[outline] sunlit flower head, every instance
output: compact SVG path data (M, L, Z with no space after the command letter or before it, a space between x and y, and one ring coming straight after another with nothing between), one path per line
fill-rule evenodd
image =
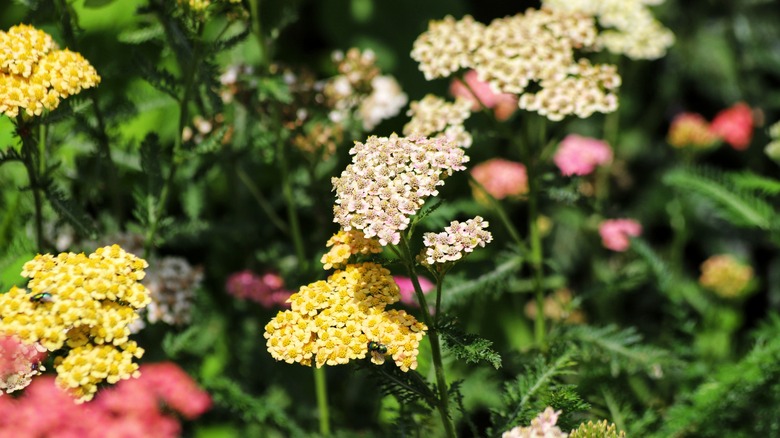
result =
M292 292L285 288L283 278L278 274L273 272L269 272L259 275L249 270L245 270L233 274L229 276L226 282L226 289L230 294L239 299L253 301L268 309L282 307L289 307L288 300Z
M543 6L556 10L570 12L579 12L597 18L599 24L603 29L597 37L596 45L616 54L623 54L633 59L656 59L664 56L669 48L674 42L674 36L672 32L656 20L648 6L660 4L665 0L543 0Z
M403 310L385 310L386 306L400 300L398 288L388 270L375 263L348 264L345 269L336 271L325 281L320 281L304 286L289 298L291 309L279 312L265 327L265 336L269 353L277 360L309 366L313 364L317 366L345 364L352 360L363 359L370 355L373 363L382 364L386 357L391 357L401 370L406 371L417 368L418 345L428 328Z
M457 261L467 254L472 252L477 247L483 247L492 240L492 234L486 230L489 223L479 216L464 222L452 221L449 226L445 227L445 231L440 233L426 233L422 236L425 248L421 256L422 262L428 265L441 264Z
M701 266L701 275L699 278L699 283L719 296L726 298L737 298L745 295L751 289L749 287L754 276L754 272L752 267L746 264L742 263L732 256L727 254L722 254L713 256L704 261Z
M371 81L371 93L359 104L358 111L358 117L362 122L364 131L371 131L383 120L396 116L406 104L408 100L407 96L402 90L395 78L391 76L380 75L375 77Z
M612 150L605 141L573 134L568 134L560 144L553 158L553 160L564 176L579 175L587 175L591 173L595 170L596 166L606 164L611 162L613 157Z
M330 249L320 260L323 265L323 269L328 270L334 268L343 268L347 263L352 255L360 254L365 255L382 253L383 248L376 239L370 239L366 238L364 233L358 230L345 231L341 230L332 236L325 245Z
M716 115L711 124L711 131L732 146L735 150L743 150L748 147L752 138L754 123L752 110L747 104L740 102L727 109L722 110Z
M450 93L457 98L462 97L467 99L472 103L471 110L473 112L480 111L484 107L488 109L492 109L497 120L502 121L508 119L518 108L516 95L505 93L497 93L493 91L488 83L479 80L476 70L469 70L463 76L463 80L459 79L455 79L451 82L450 89Z
M715 144L718 140L718 136L711 131L710 124L700 114L694 113L680 113L673 118L667 136L667 142L672 146L678 148L692 147L693 148L706 148Z
M79 54L66 49L60 50L49 35L29 25L20 24L12 27L6 32L0 31L0 113L13 118L23 113L29 116L40 116L45 111L55 110L61 100L79 93L84 89L98 86L100 78L92 65Z
M422 100L412 102L407 115L411 116L411 120L404 126L403 131L404 135L412 135L435 138L442 137L464 148L470 147L472 143L472 136L465 130L464 123L471 115L470 107L471 103L467 98L457 97L455 102L448 102L443 99L429 93Z
M612 219L603 221L600 225L599 231L604 247L613 251L622 252L627 250L630 245L630 237L638 237L642 232L642 226L637 221L630 219Z
M457 145L442 138L430 139L422 137L400 137L394 134L389 137L370 136L365 143L356 142L350 153L353 157L351 162L339 177L331 179L337 196L334 207L334 219L346 232L354 229L363 231L366 238L376 237L381 245L396 244L400 241L400 232L408 227L410 221L409 217L418 211L428 197L438 195L438 186L444 185L444 179L455 171L464 170L468 158Z
M57 383L60 387L70 389L82 402L91 399L97 390L97 385L104 381L111 383L137 375L138 365L131 360L143 356L143 350L133 341L129 340L130 325L139 318L138 311L151 302L149 291L141 284L147 262L123 250L117 245L98 249L90 255L69 253L37 255L33 260L24 264L22 275L29 278L27 289L13 288L5 294L0 295L0 333L13 335L28 345L39 344L48 351L55 352L66 346L65 355L56 358Z
M531 421L531 425L526 427L519 426L503 433L501 438L566 438L567 434L562 431L556 424L561 411L555 411L552 407L548 407Z
M411 57L417 61L420 69L428 80L440 77L447 77L460 69L469 67L473 64L472 55L474 51L482 43L481 38L485 25L475 21L472 16L466 15L460 20L455 20L452 16L448 16L441 20L431 20L427 31L420 35L414 43Z
M511 197L518 197L528 192L528 179L526 167L521 163L511 161L500 158L493 158L474 166L470 171L473 178L494 198L499 200ZM483 202L485 197L480 188L474 187L473 192L476 199Z

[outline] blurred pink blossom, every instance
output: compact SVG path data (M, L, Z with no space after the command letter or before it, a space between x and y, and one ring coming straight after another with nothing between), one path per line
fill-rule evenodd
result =
M40 373L39 369L39 365L45 354L33 345L28 345L23 343L13 336L0 335L0 395L3 392L12 392L22 389L30 384L31 378Z
M456 97L464 97L472 102L472 111L478 111L482 109L480 102L486 107L494 110L494 114L497 120L502 121L508 119L518 108L518 102L515 95L504 93L496 93L490 88L489 84L478 79L476 71L470 70L464 75L465 85L461 80L457 79L453 80L450 86L450 93Z
M284 289L284 282L281 276L272 272L268 272L262 275L258 275L248 269L240 272L232 274L226 281L226 288L229 293L240 299L254 301L266 308L283 307L287 307L290 305L286 301L292 293L291 291Z
M477 165L471 170L471 174L474 179L485 188L488 193L496 199L502 199L512 196L519 196L528 192L528 180L526 168L523 164L499 158L493 158ZM481 190L474 188L475 197L479 200L482 195Z
M398 286L401 297L401 302L410 306L419 307L419 304L416 298L416 295L413 284L410 278L405 276L396 276L398 275L392 277ZM418 280L422 290L426 295L435 288L435 284L426 278L418 275Z
M586 175L592 173L597 165L605 164L611 162L612 158L612 151L609 145L604 141L592 138L580 136L575 134L570 134L561 142L554 156L553 160L559 168L564 176L577 175Z
M53 376L37 377L20 398L0 397L0 410L4 415L0 416L0 438L35 436L85 438L103 438L107 437L130 438L146 437L173 438L181 435L181 424L170 412L174 411L189 419L194 419L211 407L211 399L183 370L173 363L141 364L141 374L139 378L122 381L99 392L91 403L77 404L70 395L56 387Z
M611 250L621 252L626 251L630 245L629 237L636 237L642 234L642 226L636 221L632 219L612 219L603 221L600 225L599 232L604 246Z
M754 122L751 108L745 102L739 102L731 107L721 111L716 115L711 124L711 128L712 132L719 136L737 150L743 150L747 148L752 138L752 134Z

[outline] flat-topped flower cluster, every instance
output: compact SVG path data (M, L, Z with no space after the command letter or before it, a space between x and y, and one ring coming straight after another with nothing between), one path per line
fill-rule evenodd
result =
M7 293L0 295L0 334L13 335L26 345L40 345L43 349L54 352L67 347L65 357L56 357L57 385L70 390L82 401L90 400L97 390L97 385L104 381L111 383L137 375L138 366L132 359L142 357L143 351L134 341L129 340L130 325L139 318L137 311L150 303L149 291L139 282L144 278L144 270L148 265L144 260L126 252L117 245L100 248L90 255L69 253L39 255L24 265L22 275L30 279L26 289L14 287Z
M332 179L336 197L334 208L334 219L346 232L353 229L362 230L367 238L376 237L381 245L398 244L400 240L400 231L405 230L410 222L409 216L415 214L422 206L427 198L438 194L437 187L444 184L444 179L455 171L464 170L469 159L458 145L441 137L431 139L417 136L403 137L394 134L389 137L370 136L365 143L356 142L350 153L354 158L340 176Z
M39 116L45 111L51 111L58 107L61 100L79 93L84 89L97 86L100 82L100 77L92 65L78 53L65 49L60 51L50 35L29 25L22 24L11 27L7 32L0 31L0 112L10 117L16 117L22 113L28 116Z
M464 222L452 221L445 231L440 233L424 233L423 240L425 248L422 260L426 265L440 264L457 261L466 254L472 252L478 246L483 247L492 240L492 234L485 230L489 223L479 216Z
M373 363L382 364L386 355L391 357L399 368L405 371L417 368L418 345L427 330L427 326L402 310L385 310L386 306L400 300L399 290L388 270L375 263L348 264L343 270L337 270L325 281L319 281L302 287L290 297L291 310L280 311L265 327L268 350L274 359L309 366L313 364L317 366L345 364L351 360L362 359L371 354ZM386 354L369 350L369 341L387 347Z

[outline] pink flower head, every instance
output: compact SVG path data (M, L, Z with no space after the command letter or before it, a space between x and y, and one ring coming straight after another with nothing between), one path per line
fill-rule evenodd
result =
M401 302L407 305L412 306L419 307L419 304L416 299L416 295L412 281L409 277L401 276L392 276L399 288L399 292L401 296ZM424 277L417 277L423 293L427 295L436 285Z
M495 198L500 200L511 196L519 196L528 192L528 183L527 170L523 164L499 158L495 158L486 161L475 166L471 171L471 175L478 183L482 185L489 194ZM480 199L481 191L475 188L474 192L477 199Z
M0 393L5 392L12 392L23 388L29 385L33 376L40 374L39 368L41 361L46 355L33 345L28 345L23 343L14 336L9 336L0 334Z
M479 111L483 106L494 110L494 114L497 120L502 121L508 119L518 108L518 100L514 95L506 93L497 93L493 91L488 83L479 80L476 71L471 70L466 72L463 79L465 83L458 79L453 80L450 86L450 93L456 97L463 97L472 102L472 111Z
M751 108L743 102L740 102L727 109L721 111L716 115L711 124L711 131L728 143L736 150L743 150L747 148L752 138L753 123L753 117Z
M680 113L672 120L667 137L667 142L672 146L678 148L688 147L701 148L705 148L711 146L718 141L718 136L712 132L710 125L703 116L697 113Z
M630 219L610 219L602 222L599 228L599 233L602 239L603 245L608 249L620 252L626 251L630 245L629 237L636 237L642 234L642 226L637 221Z
M284 282L281 276L272 272L268 272L260 276L249 270L245 270L231 275L227 280L226 284L226 288L229 293L240 299L254 301L266 308L273 308L278 306L287 307L286 301L293 292L284 289Z
M592 138L580 136L575 134L570 134L561 142L555 154L553 159L555 163L559 168L564 176L579 175L587 175L593 172L596 166L611 162L612 158L612 151L609 145L604 141Z

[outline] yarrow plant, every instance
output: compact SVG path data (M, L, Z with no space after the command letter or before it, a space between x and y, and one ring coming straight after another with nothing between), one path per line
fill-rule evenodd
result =
M599 233L602 239L602 243L605 248L618 252L624 252L630 247L630 238L640 236L642 232L642 226L636 221L632 219L610 219L602 222L599 227Z
M39 345L45 350L57 352L66 347L65 354L56 358L57 383L61 388L70 390L80 401L87 401L93 398L101 382L115 383L138 375L138 366L132 359L142 357L144 350L129 338L131 324L139 318L138 312L151 302L148 290L141 283L147 262L115 246L100 248L90 255L69 253L39 255L24 265L22 276L29 278L27 289L14 287L0 297L0 333L14 336L27 345Z
M564 176L579 175L587 175L591 173L595 170L596 166L609 163L612 159L612 150L608 144L601 140L585 137L574 134L570 134L561 142L553 160Z
M469 171L474 180L491 196L495 199L500 200L508 198L518 198L528 193L528 179L527 170L524 164L500 158L493 158L476 165ZM474 187L473 194L477 200L486 203L485 197L482 191L479 187Z
M478 216L462 223L458 221L452 221L443 233L424 233L423 240L425 250L420 256L423 264L430 266L439 264L444 265L459 260L466 254L472 252L477 247L483 247L493 239L491 233L485 230L489 224L482 217Z
M751 281L755 275L752 267L739 261L733 256L726 254L721 254L710 257L701 264L701 274L699 278L699 282L702 286L723 298L731 299L743 297L750 291Z

